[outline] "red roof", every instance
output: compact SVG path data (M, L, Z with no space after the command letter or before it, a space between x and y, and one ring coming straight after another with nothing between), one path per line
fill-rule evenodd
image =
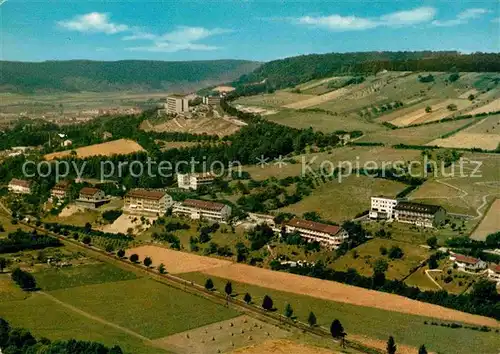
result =
M471 264L475 264L479 262L479 259L476 259L476 258L463 255L459 254L454 254L453 256L455 257L456 261L463 263Z
M71 183L70 181L61 181L54 186L53 190L55 190L68 191L70 187Z
M500 273L500 264L496 265L492 265L491 264L490 269L496 273Z
M9 184L12 185L20 186L21 187L30 188L31 184L31 182L26 180L16 179L12 179Z
M320 223L312 221L295 218L286 223L288 226L306 229L313 231L321 232L333 235L337 234L340 231L341 227L339 226Z
M139 189L134 189L136 190L132 190L127 193L126 197L141 198L143 199L158 200L162 199L166 194L165 192L157 191L151 191Z
M186 199L183 203L184 206L193 207L201 209L209 210L214 211L221 211L225 206L225 204L215 202L200 200L190 199Z
M81 189L80 192L81 195L85 195L92 196L99 192L100 192L100 190L96 188L89 187L85 187Z

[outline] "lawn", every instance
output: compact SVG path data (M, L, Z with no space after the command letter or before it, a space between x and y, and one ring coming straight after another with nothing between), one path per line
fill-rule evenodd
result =
M151 339L159 338L205 325L235 317L239 315L237 311L213 303L206 299L182 291L154 281L150 279L143 278L139 279L99 284L56 290L49 293L55 297L80 309L132 330Z
M0 316L8 321L11 325L27 329L39 338L44 337L54 340L65 340L74 339L99 342L108 346L119 345L126 353L149 354L156 354L165 353L165 351L149 346L138 339L132 336L112 327L82 316L73 311L58 304L40 294L33 294L25 300L9 301L2 296L0 299Z
M319 325L329 327L333 319L339 319L348 334L364 335L386 341L389 335L394 336L396 342L416 347L425 344L428 349L436 352L460 354L480 353L489 354L497 354L500 343L500 336L492 331L488 333L463 329L453 329L435 326L425 325L424 321L433 321L428 318L392 312L371 308L327 301L306 296L277 291L241 283L233 282L233 289L240 300L247 291L253 297L253 303L259 307L265 294L269 295L272 299L277 310L282 314L286 303L291 305L298 320L305 322L310 311L315 313ZM184 273L182 277L203 285L208 276L201 273ZM211 277L218 291L223 291L225 280Z
M304 112L288 109L275 114L267 116L266 118L271 121L296 128L307 128L311 127L315 130L326 132L333 132L339 130L352 131L359 130L366 134L370 132L386 132L391 130L383 126L369 121L356 115L339 115L335 116L327 114L323 112Z
M59 289L70 288L86 285L125 280L137 279L137 277L134 273L123 270L106 263L98 263L78 266L74 266L66 268L50 268L40 272L34 273L38 286L45 291L50 291Z
M389 279L396 279L400 280L411 273L411 271L429 257L430 253L427 249L418 246L396 241L385 239L375 238L357 247L333 262L332 268L341 271L345 271L350 268L356 269L361 275L370 276L373 274L373 264L379 259L384 259L388 264L388 269L385 276ZM400 259L390 259L387 254L381 255L381 248L385 248L388 252L392 247L398 247L403 250L404 256Z
M314 189L310 195L305 197L299 202L280 209L280 211L293 213L300 216L306 212L316 211L325 219L338 222L345 221L354 218L357 214L369 209L370 205L370 197L374 195L383 195L393 197L405 188L405 185L399 182L364 176L356 176L354 175L347 178L340 183L336 180L325 183Z
M401 143L411 145L423 145L446 134L462 127L474 120L474 118L469 119L459 120L414 127L391 130L384 130L373 132L369 132L359 139L358 142L378 142L393 145Z

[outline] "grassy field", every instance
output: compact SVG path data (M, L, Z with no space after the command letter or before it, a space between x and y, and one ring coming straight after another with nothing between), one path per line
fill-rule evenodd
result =
M384 259L388 264L388 269L385 276L389 279L401 279L410 274L411 270L428 258L430 254L427 249L401 242L384 239L375 238L357 247L335 261L332 265L333 270L345 271L350 268L354 268L361 274L365 276L371 276L373 273L373 265L377 259ZM391 247L398 247L403 250L404 256L400 259L390 259L387 255L382 255L380 250L382 247L389 251Z
M460 128L473 121L475 119L471 118L472 119L466 119L421 126L417 127L411 127L402 129L390 130L386 130L374 132L369 132L358 140L358 142L378 142L393 145L401 143L411 145L423 145L445 134Z
M142 279L105 283L52 291L51 294L58 299L124 327L128 328L149 338L158 338L199 327L211 323L217 322L237 316L239 312L212 303L208 300L167 286L148 279Z
M275 114L267 116L266 118L271 121L296 128L307 128L312 127L316 130L319 130L325 132L333 132L337 130L341 130L350 131L359 130L365 133L386 131L390 130L381 125L369 121L358 116L352 115L347 116L341 115L333 116L323 112L304 112L288 109Z
M95 264L91 264L66 268L62 269L54 268L48 269L42 272L34 273L38 286L45 291L50 291L60 289L70 288L87 285L126 280L136 279L137 277L134 273L128 272L105 263L99 263Z
M125 353L154 354L164 353L166 351L144 344L141 340L131 336L119 330L80 315L69 309L55 303L50 299L39 294L34 294L25 300L9 301L3 298L0 301L0 317L5 318L14 326L25 328L38 337L44 337L54 340L67 340L72 339L97 341L109 346L118 345L123 349Z
M22 225L18 224L12 224L11 219L10 217L5 216L5 214L0 214L0 224L3 228L4 231L0 231L0 238L6 237L9 233L16 231L18 229L29 231L29 229Z
M472 239L484 241L488 235L500 231L500 220L498 216L500 212L500 199L496 199L490 206L487 212L484 217L481 221L477 228L476 227L471 236Z
M285 91L276 91L275 93L269 94L263 94L259 95L242 97L238 99L233 103L248 106L255 106L269 108L275 108L283 106L292 103L308 99L314 97L314 95L301 94L293 93Z
M299 215L311 211L317 211L323 218L337 222L341 222L355 217L357 214L369 209L371 196L376 195L394 196L405 188L404 184L397 182L363 176L351 176L339 183L338 181L330 181L321 185L312 191L310 195L305 197L299 202L280 209L280 211L293 213Z
M278 312L283 313L285 304L290 303L298 320L305 322L310 311L314 312L318 320L318 324L322 326L329 326L332 320L336 318L340 320L348 334L359 334L382 340L387 340L388 335L393 335L398 343L417 347L424 343L429 350L442 353L467 354L474 353L497 354L497 350L500 343L500 338L497 333L491 332L487 333L462 329L454 329L425 325L424 321L433 321L424 317L408 315L376 309L322 300L300 295L277 291L241 283L233 282L234 291L240 300L246 292L251 294L254 303L259 307L265 294L270 295ZM203 285L208 276L201 273L186 273L181 276ZM226 280L212 277L217 290L223 291Z

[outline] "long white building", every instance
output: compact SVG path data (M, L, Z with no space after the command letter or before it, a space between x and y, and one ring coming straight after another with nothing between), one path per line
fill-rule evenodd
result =
M166 213L167 209L173 205L173 201L171 196L164 192L139 189L134 189L127 193L124 198L124 205L123 210L126 212L150 215L151 214L158 215L162 215Z
M192 219L205 219L220 222L226 222L230 218L231 214L231 207L227 205L220 203L208 201L191 199L188 199L184 201L175 205L173 209L174 214L186 215Z
M189 112L189 101L187 97L186 96L174 94L167 97L165 107L167 115L168 114L180 114Z
M309 241L316 241L324 245L335 249L339 247L343 242L349 238L349 236L347 232L339 226L320 223L312 221L295 218L284 224L287 233L291 233L298 232L301 236Z
M207 173L177 174L178 187L184 189L188 189L197 190L201 186L205 185L209 185L213 183L215 179L215 177L212 173L208 172Z
M395 199L383 197L371 197L371 208L369 213L369 217L373 219L383 219L392 220L394 217L394 209L399 201Z

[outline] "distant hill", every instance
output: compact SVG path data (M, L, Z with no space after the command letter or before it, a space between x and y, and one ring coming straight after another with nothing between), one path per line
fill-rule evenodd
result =
M264 64L251 73L243 75L234 83L238 86L244 86L250 83L260 83L268 89L277 89L294 86L311 80L323 78L340 74L369 73L375 73L381 70L402 71L435 71L500 72L500 53L476 53L467 55L456 52L442 52L420 51L418 52L365 52L316 54L297 56L269 62ZM265 85L261 82L265 81Z
M69 92L90 91L99 92L121 90L133 90L138 91L163 90L167 89L185 91L191 90L218 83L231 81L257 68L260 64L256 62L239 60L186 61L179 62L135 60L113 61L109 62L81 60L71 60L69 61L19 62L0 61L0 92L18 92L23 93L46 92Z

